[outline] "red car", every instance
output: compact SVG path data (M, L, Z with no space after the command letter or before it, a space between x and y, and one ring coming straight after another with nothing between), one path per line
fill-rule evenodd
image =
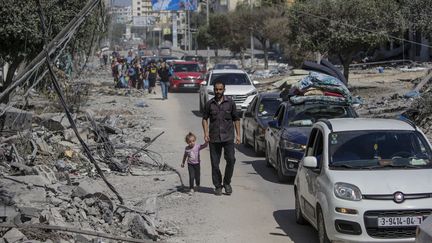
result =
M173 74L170 78L170 89L169 87L170 92L178 91L183 90L192 90L196 91L199 90L201 84L204 80L205 76L198 63L193 61L173 61Z

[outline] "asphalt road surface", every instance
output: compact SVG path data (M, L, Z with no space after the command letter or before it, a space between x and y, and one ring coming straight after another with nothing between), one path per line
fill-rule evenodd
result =
M317 233L310 225L305 226L297 225L295 221L294 208L293 185L278 183L274 169L266 167L264 157L255 157L252 149L239 144L236 148L236 162L234 174L232 181L233 192L231 196L226 195L218 196L213 195L213 186L211 180L211 169L208 148L201 151L202 166L201 171L201 192L195 193L184 208L172 209L169 213L179 215L173 215L182 223L181 227L183 233L175 242L286 242L312 243L317 242ZM155 126L167 131L159 143L164 143L163 147L170 150L171 157L167 157L167 162L182 171L182 175L186 184L188 185L188 178L187 169L179 168L185 146L184 137L190 130L196 134L198 143L203 143L203 135L201 123L201 115L198 110L198 93L169 93L169 100L160 100L160 94L149 96L148 101L156 114L161 117L160 122ZM225 163L223 159L220 166L223 170Z

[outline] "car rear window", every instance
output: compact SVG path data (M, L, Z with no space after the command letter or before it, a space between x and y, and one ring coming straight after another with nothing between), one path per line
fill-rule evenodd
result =
M290 110L287 114L289 119L284 119L289 123L285 126L310 126L314 123L320 119L342 118L349 117L354 117L348 106L333 105L317 104L310 104L306 105L301 105L291 106Z
M246 74L242 73L213 73L211 77L210 85L213 85L216 80L223 82L226 85L249 85L251 84Z
M200 72L200 69L198 64L174 64L174 72Z

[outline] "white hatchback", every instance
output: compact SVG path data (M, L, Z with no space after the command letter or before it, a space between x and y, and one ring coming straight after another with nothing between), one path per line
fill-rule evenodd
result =
M295 197L296 221L301 224L308 222L317 229L320 242L415 242L416 227L432 212L432 152L430 143L422 132L414 125L408 121L381 119L342 118L338 119L323 120L315 123L310 135L304 157L301 162L295 180Z

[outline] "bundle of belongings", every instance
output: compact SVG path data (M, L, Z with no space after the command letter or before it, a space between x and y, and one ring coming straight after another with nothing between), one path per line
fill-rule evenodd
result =
M315 72L310 72L309 75L303 78L297 83L291 86L288 93L283 95L284 100L288 100L293 104L301 104L305 102L310 101L328 103L352 103L352 97L350 92L344 83L337 78L332 76L321 73Z

